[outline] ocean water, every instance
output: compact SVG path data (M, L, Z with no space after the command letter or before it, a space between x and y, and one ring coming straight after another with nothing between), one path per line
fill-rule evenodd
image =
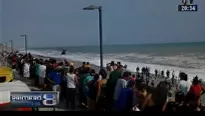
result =
M104 49L104 66L111 61L119 61L123 64L128 64L128 70L135 71L136 67L141 67L146 66L150 67L150 68L153 73L155 69L162 70L166 70L175 71L176 77L181 70L187 73L190 79L197 75L201 79L205 80L205 42L201 42L199 43L177 43L161 44L127 45L105 45L103 49ZM52 57L57 58L61 58L74 60L81 61L86 61L96 65L100 65L99 56L99 46L82 46L80 47L70 47L48 48L40 48L30 49L29 52L39 55ZM62 49L67 49L67 55L60 55Z

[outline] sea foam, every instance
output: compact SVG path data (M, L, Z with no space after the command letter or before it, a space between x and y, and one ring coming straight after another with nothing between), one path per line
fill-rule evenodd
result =
M111 61L118 61L128 66L127 69L134 72L136 69L136 67L149 67L151 72L152 72L153 74L155 69L160 70L170 70L171 72L174 71L176 77L178 75L180 71L185 72L188 74L189 80L190 80L195 76L197 75L200 78L204 80L205 80L205 62L202 60L196 60L192 57L183 57L183 55L179 56L168 57L156 56L152 56L144 54L131 53L127 54L121 54L117 53L119 54L105 54L104 57L103 62L104 60L104 66ZM69 53L66 55L60 55L60 53L59 51L51 50L35 51L37 50L30 50L28 51L32 54L39 55L47 57L60 58L67 59L84 62L84 61L89 62L92 64L99 66L100 63L99 54L87 53ZM193 66L189 66L189 64L185 65L186 62L191 62L189 63L194 65ZM136 58L132 61L130 61L130 58ZM165 65L167 64L172 64L170 65ZM141 62L142 60L143 62L143 63ZM198 63L200 64L195 64Z

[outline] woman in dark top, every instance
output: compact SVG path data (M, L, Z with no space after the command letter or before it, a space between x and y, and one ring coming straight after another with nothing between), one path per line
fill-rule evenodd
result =
M62 80L60 84L61 88L60 96L60 100L64 100L66 98L66 94L67 82L66 76L68 72L68 69L62 69L61 72L61 76Z
M184 109L184 105L183 105L185 98L185 96L183 92L177 92L175 95L175 102L173 101L169 101L166 106L166 110L165 111L169 112L184 111L186 111Z
M141 107L143 111L152 112L162 111L164 110L164 106L166 105L167 96L168 94L168 90L166 86L166 83L162 82L160 82L154 90L149 90L150 92L150 94L147 94L144 99L143 102L142 106Z
M99 76L98 74L95 74L93 80L89 82L88 86L89 88L88 96L89 98L88 103L89 101L88 105L88 108L91 110L95 110L95 107L97 95L98 87L97 87Z

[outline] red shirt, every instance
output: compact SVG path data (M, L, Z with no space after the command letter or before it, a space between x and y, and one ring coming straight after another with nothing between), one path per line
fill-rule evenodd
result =
M15 57L12 57L12 61L15 62L17 61L17 57L13 56Z
M132 78L135 82L136 78L136 77L132 77Z
M190 92L192 92L193 93L196 100L198 100L200 98L201 94L201 92L202 88L200 84L196 84L198 85L192 85L190 88Z
M58 64L56 62L54 65L53 63L53 68L57 68L58 66Z

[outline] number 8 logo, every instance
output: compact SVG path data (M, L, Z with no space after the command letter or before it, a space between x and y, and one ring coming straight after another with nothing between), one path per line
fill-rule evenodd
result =
M56 97L52 94L44 94L43 97L43 102L42 100L43 104L43 105L48 106L55 106L57 103Z

